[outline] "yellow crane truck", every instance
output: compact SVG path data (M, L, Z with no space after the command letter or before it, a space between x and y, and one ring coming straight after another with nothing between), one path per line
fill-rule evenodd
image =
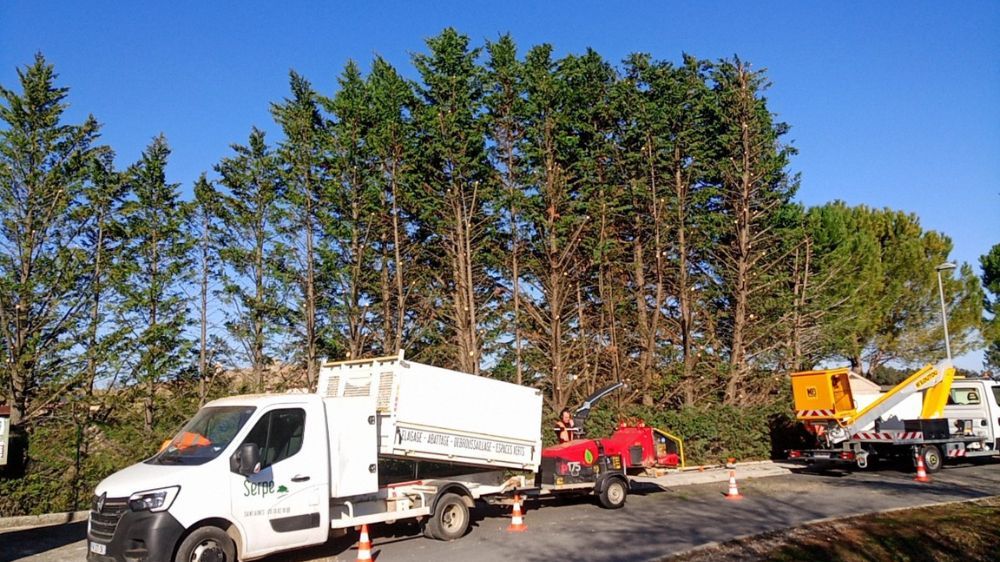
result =
M910 457L915 461L921 456L928 472L939 470L946 459L997 456L1000 451L1000 382L985 378L977 379L956 377L951 361L943 361L935 365L928 364L866 406L858 409L849 382L850 371L846 368L800 372L791 375L796 418L816 437L819 448L788 451L788 459L810 463L849 463L865 469L871 461ZM899 419L892 410L913 394L922 394L920 417L915 419Z

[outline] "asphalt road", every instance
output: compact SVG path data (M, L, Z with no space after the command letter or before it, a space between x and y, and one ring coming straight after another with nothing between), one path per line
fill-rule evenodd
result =
M805 472L739 482L743 500L725 500L726 483L702 484L665 490L645 484L633 492L623 510L605 510L585 498L528 504L525 516L528 532L507 533L510 508L490 506L476 510L472 530L460 540L448 543L423 538L414 524L380 525L371 529L375 559L381 562L424 560L459 562L582 560L591 561L650 560L708 543L793 526L823 518L844 516L900 507L1000 495L1000 463L990 462L950 467L934 475L932 484L914 483L913 473L890 468L874 471L844 473ZM85 560L85 522L48 527L0 532L0 561L17 560L46 561ZM266 562L354 561L356 533L331 541L327 544L267 558Z

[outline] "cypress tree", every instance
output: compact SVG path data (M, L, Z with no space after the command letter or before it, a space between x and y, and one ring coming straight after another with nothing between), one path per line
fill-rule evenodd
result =
M298 339L307 385L311 387L316 379L320 349L319 335L322 329L318 314L321 297L318 290L317 269L320 247L325 241L321 238L323 218L327 204L324 195L328 189L329 177L328 132L320 111L317 95L308 80L293 71L289 77L291 95L281 103L272 104L271 113L285 135L277 151L281 179L284 189L282 231L288 250L287 267L293 277L292 282L298 289L297 305L292 326L293 331Z
M162 134L154 139L127 173L129 196L122 209L125 244L123 252L130 257L122 262L116 289L122 297L117 320L131 332L129 364L133 381L142 401L146 431L151 433L156 422L158 390L162 383L177 377L186 365L191 343L184 333L189 324L189 310L184 288L192 278L191 239L185 226L190 213L190 205L181 201L177 184L166 182L166 167L170 150Z
M482 117L483 71L476 63L480 49L470 49L468 37L449 28L427 42L430 53L414 55L413 61L424 82L419 89L421 102L416 109L422 155L423 184L416 212L427 229L427 237L423 241L428 261L440 277L437 281L438 294L424 295L448 310L444 326L453 343L439 348L438 352L447 363L464 372L479 374L484 346L483 338L490 306L494 306L493 297L494 284L484 262L488 259L488 232L492 227L493 187L490 176L485 144L484 122Z
M366 84L370 103L371 121L366 142L372 161L374 181L379 190L383 217L389 217L376 225L379 261L379 276L382 325L380 345L383 353L390 354L406 348L429 323L430 311L416 311L414 293L427 291L428 276L416 259L417 247L413 234L417 229L414 208L415 192L418 186L416 171L416 148L412 114L416 101L412 85L406 81L384 59L376 57Z
M238 344L239 354L250 367L252 384L258 392L264 389L264 372L274 356L280 354L283 337L292 312L287 302L292 280L282 266L288 251L279 232L283 218L280 204L283 194L278 158L268 146L263 132L253 127L246 145L232 145L233 155L222 159L215 168L220 175L219 184L227 190L223 193L204 193L219 201L214 208L220 219L218 250L223 266L222 302L226 307L226 331Z
M21 93L0 86L0 218L0 331L2 335L4 356L0 368L0 381L11 409L11 425L27 424L43 406L52 402L70 374L60 369L60 359L73 344L78 317L87 299L83 284L88 268L86 252L81 251L85 217L81 217L81 195L90 174L90 165L99 150L95 145L100 126L92 116L77 125L63 123L68 89L56 85L54 67L39 53L32 64L18 71ZM43 395L38 395L43 386L53 387Z

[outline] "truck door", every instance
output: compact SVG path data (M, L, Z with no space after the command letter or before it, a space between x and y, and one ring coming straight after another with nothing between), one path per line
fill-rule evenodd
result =
M233 519L242 523L242 533L246 544L245 557L282 548L326 542L329 512L328 491L327 444L322 404L311 404L283 404L267 410L259 419L241 443L256 443L260 451L260 466L257 472L249 476L230 473Z
M994 450L1000 450L1000 383L987 383L989 404L988 408L991 413L989 414L992 431L993 444Z
M994 422L991 418L991 402L996 400L986 385L979 381L974 382L954 383L951 389L945 409L945 416L948 418L951 432L966 435L970 435L984 438L988 444L995 444Z

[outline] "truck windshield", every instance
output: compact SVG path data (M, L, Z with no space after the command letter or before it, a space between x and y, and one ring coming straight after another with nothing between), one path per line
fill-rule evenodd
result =
M188 422L172 440L165 442L158 453L145 462L152 464L168 464L199 465L214 459L227 447L255 410L253 406L222 406L202 408L192 420Z

